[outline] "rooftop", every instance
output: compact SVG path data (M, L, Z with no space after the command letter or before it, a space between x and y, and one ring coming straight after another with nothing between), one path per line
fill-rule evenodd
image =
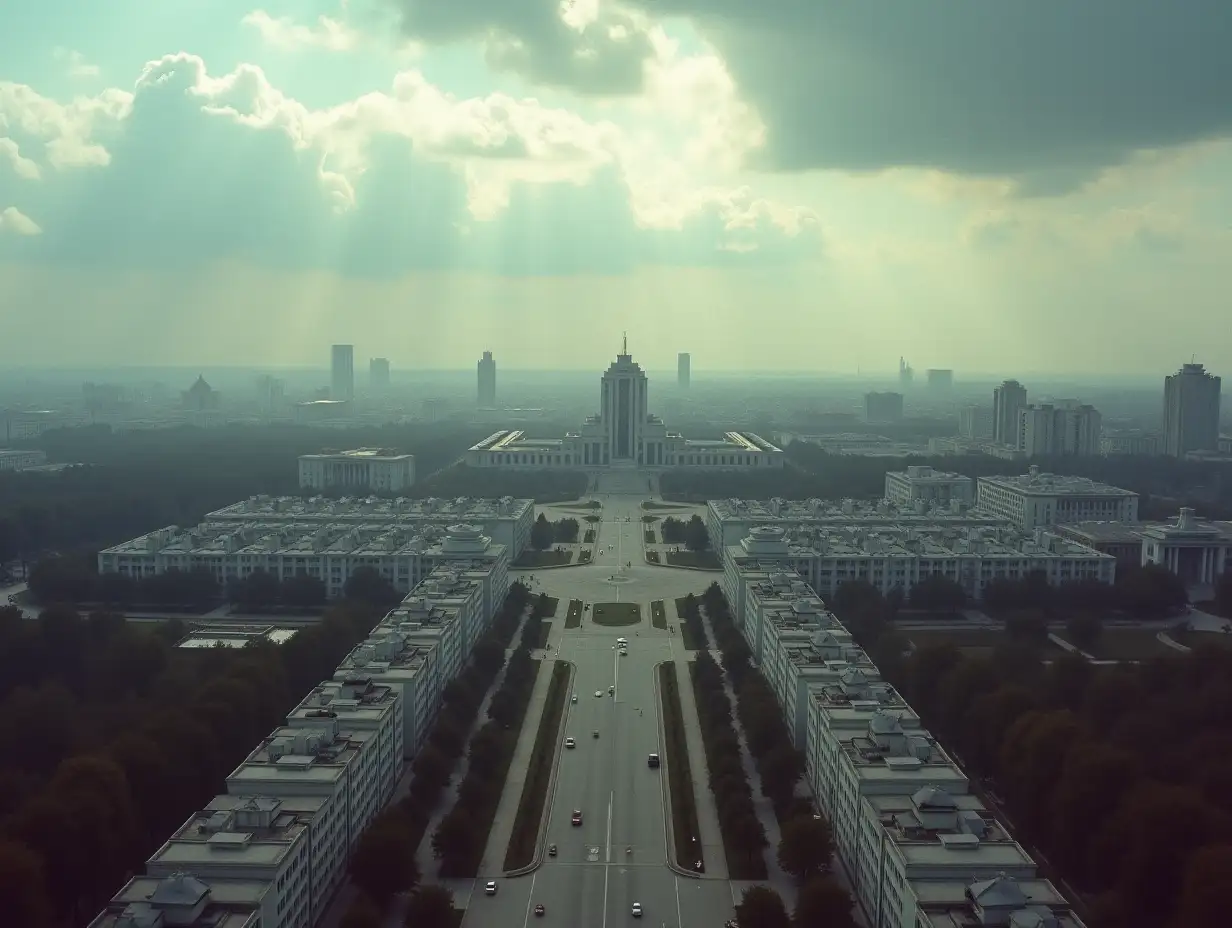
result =
M1031 859L976 796L950 792L937 786L924 786L905 796L872 795L865 797L885 833L908 867L932 867L950 864L962 867L1020 871L1035 866Z
M886 476L895 478L904 479L914 482L959 483L969 484L974 481L968 476L953 472L944 472L925 465L910 465L903 471L893 471L887 472Z
M287 717L288 725L294 727L311 727L323 719L334 720L342 727L358 729L375 728L396 708L401 693L399 689L380 683L374 683L371 677L355 672L340 680L325 681L314 687Z
M868 731L876 713L883 713L892 718L904 732L921 731L919 718L894 687L863 668L854 668L855 673L848 673L837 681L820 681L810 684L810 696L821 712L824 725L829 729L855 732Z
M229 775L228 782L233 782L242 790L245 783L276 780L289 784L299 783L328 785L346 776L349 765L358 758L373 733L368 731L339 732L336 719L322 719L320 727L302 728L286 726L276 729L256 747L246 760Z
M1138 493L1095 481L1089 478L1069 475L1058 475L1039 471L1033 467L1031 472L1025 475L1011 476L982 476L977 479L981 486L988 485L1001 487L1028 495L1049 496L1067 495L1072 496L1090 496L1136 498Z
M992 525L962 527L935 523L915 525L870 525L862 526L814 525L780 526L772 542L770 526L756 526L758 534L728 549L737 560L744 554L761 557L804 558L821 555L830 558L911 558L954 559L962 557L999 558L1107 558L1103 554L1061 534L1041 529L1025 532L1002 523Z
M205 809L191 817L148 861L148 867L165 870L202 872L210 867L230 867L240 865L277 871L326 802L325 797L299 797L283 799L265 796L244 796L222 795L215 798Z
M909 504L896 504L883 499L875 500L842 499L838 500L790 500L774 498L769 500L720 499L709 501L708 506L720 520L763 521L779 524L820 522L897 524L914 522L953 523L964 525L1002 525L1006 521L999 517L974 510L958 501L939 505L927 500L916 500Z
M248 498L206 515L206 522L239 520L244 521L332 521L380 523L422 520L445 522L484 522L492 520L517 518L534 505L532 500L503 497L499 499L482 499L462 497L454 499L429 498L421 499L402 498L384 499L373 497L346 497L339 499L320 497L262 496Z
M375 628L369 637L354 648L340 663L335 674L335 680L342 679L357 671L366 676L373 677L394 673L404 677L414 677L427 662L440 637L440 628L417 627L411 623L382 624Z
M255 641L265 641L275 644L282 644L288 641L298 633L298 629L277 627L272 625L256 623L239 623L227 622L201 626L196 628L177 643L178 648L206 648L221 647L242 648Z
M910 885L930 928L981 928L990 922L981 920L980 914L999 916L1002 920L996 923L1012 928L1082 928L1082 923L1072 911L1062 894L1049 881L1041 879L1017 879L1007 876L999 876L990 880L910 880ZM1016 920L1009 920L1012 913Z
M414 455L405 454L393 449L383 448L360 448L341 451L328 449L318 453L299 455L299 460L347 460L358 461L378 459L389 460L414 460Z
M272 891L269 882L258 880L203 880L185 872L163 878L144 876L134 877L114 896L109 904L90 924L90 928L161 928L165 925L173 925L177 928L255 928L259 925L263 896Z
M843 754L861 781L902 782L902 793L910 792L922 781L945 788L952 793L966 792L967 778L955 765L936 740L925 729L911 727L919 723L913 712L898 713L876 708L870 713L866 733L842 740L840 744Z

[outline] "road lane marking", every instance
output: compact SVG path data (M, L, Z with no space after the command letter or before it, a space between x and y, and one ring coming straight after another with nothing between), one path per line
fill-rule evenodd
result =
M606 846L606 862L610 864L612 861L612 837L613 815L614 791L610 793L607 817Z
M525 913L523 927L524 928L529 924L534 898L534 891L535 881L537 877L537 871L532 874L532 880Z
M675 889L675 896L677 916L677 924L683 928L679 891L679 876L674 877Z

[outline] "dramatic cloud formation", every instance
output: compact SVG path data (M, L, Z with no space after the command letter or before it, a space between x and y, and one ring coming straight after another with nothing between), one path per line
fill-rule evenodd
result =
M201 58L178 53L147 64L132 93L116 90L62 104L19 84L0 84L0 120L9 126L0 153L15 179L38 180L44 163L55 175L18 188L0 178L0 189L44 229L38 240L7 244L11 254L23 258L162 267L238 257L278 267L333 268L352 275L393 275L424 268L488 269L507 274L614 273L644 264L722 265L816 258L820 231L813 215L758 198L746 190L681 184L672 193L636 182L638 148L614 123L591 123L570 112L498 94L459 101L426 81L417 71L400 72L388 93L373 93L329 109L313 110L273 87L260 68L247 64L226 75L212 76ZM700 144L715 146L725 137L723 126L707 126Z
M1134 151L1178 145L1228 134L1232 126L1232 4L1222 0L1189 0L1180 6L1151 0L1085 0L1081 3L967 0L893 4L816 0L632 0L621 6L606 4L586 28L571 28L561 22L561 0L388 0L400 9L405 31L428 41L485 38L491 60L545 83L570 85L582 92L631 93L641 90L643 65L655 55L646 24L632 10L639 8L659 17L686 16L719 50L742 91L767 124L767 144L754 161L759 168L793 171L820 167L864 172L903 165L1020 178L1023 193L1051 193L1071 189L1105 166L1119 163ZM500 54L506 47L526 50L522 57ZM564 0L566 10L596 0Z

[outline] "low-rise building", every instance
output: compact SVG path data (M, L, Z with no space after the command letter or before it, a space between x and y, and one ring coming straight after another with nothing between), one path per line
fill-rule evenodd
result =
M90 924L90 928L241 928L294 928L294 924L278 913L270 885L263 881L202 880L189 873L178 873L167 877L137 876L129 880Z
M384 448L361 448L345 451L329 451L298 456L300 488L321 490L341 488L387 493L395 493L410 488L415 482L415 456Z
M15 472L41 466L46 463L46 453L40 450L26 449L16 449L0 448L0 472Z
M1042 472L1037 465L1030 465L1027 475L979 477L977 485L977 503L979 510L1006 520L1025 530L1083 521L1112 521L1135 522L1138 517L1139 494L1082 477L1056 475Z
M947 506L956 501L967 506L974 502L974 483L970 477L961 474L938 471L929 466L911 465L904 471L892 471L885 474L884 498L889 502L902 506L908 506L919 500Z

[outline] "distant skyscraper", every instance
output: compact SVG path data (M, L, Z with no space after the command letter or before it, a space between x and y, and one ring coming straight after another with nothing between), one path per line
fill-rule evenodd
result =
M1015 380L1006 380L993 391L993 421L992 436L995 443L1016 447L1018 443L1020 412L1027 404L1027 392L1025 387Z
M390 379L390 363L388 359L384 358L371 358L369 366L370 387L375 390L383 390L388 388Z
M330 398L336 400L349 401L354 399L354 349L352 345L346 344L337 344L332 346L331 381Z
M1202 363L1184 364L1179 372L1165 379L1164 406L1164 454L1180 458L1190 451L1217 450L1218 444L1221 395L1221 378L1206 372Z
M909 391L913 384L914 372L911 366L904 358L900 357L899 372L899 381L900 391L904 392Z
M968 405L961 409L959 415L959 433L961 437L969 439L987 439L992 436L993 426L993 407L978 405Z
M484 351L482 357L478 363L478 407L483 408L494 408L496 404L496 364L491 351Z
M690 387L691 371L691 359L690 354L686 352L678 353L678 387L684 389Z
M1100 453L1102 420L1099 412L1089 405L1073 403L1068 405L1043 404L1024 407L1019 412L1019 427L1016 448L1028 456L1051 455L1096 455Z

